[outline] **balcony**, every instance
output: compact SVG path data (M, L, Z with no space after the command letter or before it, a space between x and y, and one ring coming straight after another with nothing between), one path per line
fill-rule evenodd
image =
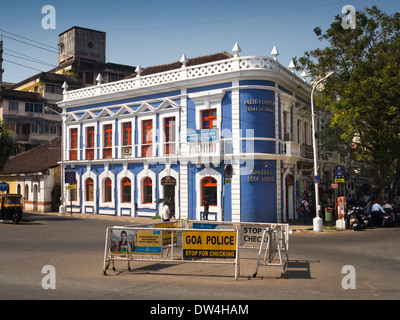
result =
M297 143L290 141L286 141L282 143L282 153L288 156L293 157L299 157L301 156L300 147L301 145Z

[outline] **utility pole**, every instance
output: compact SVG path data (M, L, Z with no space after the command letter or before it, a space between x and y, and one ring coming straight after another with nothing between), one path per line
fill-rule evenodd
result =
M0 85L3 81L3 75L4 69L2 68L3 60L3 42L1 36L0 39Z

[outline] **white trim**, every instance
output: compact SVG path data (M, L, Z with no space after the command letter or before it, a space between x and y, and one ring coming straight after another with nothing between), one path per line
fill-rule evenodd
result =
M220 131L222 119L222 100L226 92L222 90L213 90L204 92L191 94L188 96L195 104L195 117L196 129L199 130L202 128L201 117L201 111L211 109L216 109L217 113L217 127Z
M77 149L71 149L77 151L77 161L81 160L80 154L81 146L81 125L79 124L75 124L73 125L67 125L67 138L66 136L67 142L67 159L70 160L71 142L71 129L77 129ZM74 161L76 160L71 160Z
M137 200L138 208L144 209L142 208L155 209L156 209L155 196L156 198L156 174L145 165L145 167L137 176L137 182L138 198ZM151 204L147 204L143 203L143 190L142 186L143 180L146 177L150 177L152 180L152 202Z
M201 185L201 180L205 177L209 176L217 180L217 206L209 206L209 213L217 213L217 221L222 221L222 208L221 204L222 198L221 199L222 187L222 174L213 169L209 167L199 171L196 175L196 220L201 220L200 213L204 209L201 200L201 192L202 194Z
M173 109L173 111L160 113L159 118L159 128L158 132L160 133L159 138L159 152L158 156L173 156L179 154L179 147L180 143L179 138L179 126L180 122L179 111L178 109ZM170 117L175 117L175 154L165 155L165 143L166 135L165 131L164 122L166 118L172 118Z
M119 158L134 158L135 156L135 128L136 130L135 122L135 118L119 118L119 143L117 147L118 148L118 152ZM131 144L129 145L123 145L123 124L127 123L130 122L131 124ZM129 155L124 155L123 152L123 148L125 148L126 147L131 147L131 154Z
M123 170L117 175L117 193L119 197L118 202L118 210L117 214L118 216L122 216L123 209L131 209L131 216L135 216L135 201L134 197L135 189L135 177L133 173L129 170L128 169L128 164L124 162L123 166ZM123 193L122 192L122 181L125 177L129 178L131 181L131 202L129 203L123 203L122 200Z
M152 114L148 115L145 113L146 114L139 115L137 116L138 124L138 141L137 145L138 145L137 157L142 158L142 137L143 127L142 125L144 120L152 120L152 153L151 157L157 156L156 155L157 144L156 141L156 130L157 132L156 114L152 112L148 112Z
M180 216L180 184L179 173L173 169L171 169L169 165L165 169L160 172L158 176L159 195L160 199L165 197L164 193L164 189L162 185L161 186L161 181L164 177L168 176L172 176L176 180L175 191L175 217L178 219ZM160 203L159 207L159 211L160 213L162 207Z
M99 144L98 142L100 152L99 157L99 159L103 159L104 136L104 126L107 125L111 124L112 126L112 148L111 146L112 152L112 158L115 158L115 135L116 126L115 123L115 119L109 120L109 118L102 118L104 119L99 119L98 123L100 127L99 130Z
M109 165L105 163L104 170L99 176L99 208L115 208L115 191L114 193L115 187L115 174L111 171L109 169ZM110 178L111 182L111 202L104 202L104 183L106 178Z
M95 214L97 213L97 200L96 202L98 189L97 175L91 171L91 170L90 166L87 166L87 170L86 170L85 174L82 175L82 209L83 213L86 213L85 207L92 207L94 208L92 213ZM93 194L93 201L86 201L86 180L90 177L93 181L93 189L94 187Z
M87 140L87 128L92 127L94 127L94 144L93 148L94 152L94 159L97 159L97 153L98 147L97 149L98 144L97 137L97 122L90 122L83 124L82 129L83 140L82 143L82 158L86 160L86 154L87 144L86 146Z

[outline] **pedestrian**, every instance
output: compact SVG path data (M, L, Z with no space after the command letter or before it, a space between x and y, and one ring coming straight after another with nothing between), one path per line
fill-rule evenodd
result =
M163 222L171 221L170 220L170 216L171 212L168 204L165 202L162 209L162 214Z
M307 200L307 196L305 195L301 203L301 211L303 215L303 220L304 224L308 224L308 216L310 211L309 204Z
M371 212L373 223L373 224L377 226L381 224L382 216L385 212L381 205L375 201L374 201L371 209L372 213Z
M203 220L208 220L209 206L209 204L207 200L204 200L204 207L203 216Z

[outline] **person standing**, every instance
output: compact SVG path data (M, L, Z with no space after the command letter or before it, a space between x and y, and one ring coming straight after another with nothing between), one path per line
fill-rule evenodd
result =
M301 210L303 214L303 220L304 224L308 224L308 218L310 210L309 207L309 203L308 203L306 195L305 194L301 203Z
M209 206L209 204L207 200L204 200L204 205L203 220L208 220Z
M171 221L170 220L170 216L171 212L168 204L165 202L162 209L162 214L163 222Z
M374 201L371 209L372 213L371 212L373 222L376 226L380 225L381 221L382 214L386 213L385 212L381 205L375 201Z

